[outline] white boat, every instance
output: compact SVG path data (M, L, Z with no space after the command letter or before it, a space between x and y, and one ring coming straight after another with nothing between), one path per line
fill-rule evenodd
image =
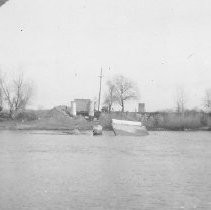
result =
M115 134L115 135L128 136L143 136L148 135L148 133L147 129L143 126L141 122L131 121L120 120L112 119L112 124L113 130Z

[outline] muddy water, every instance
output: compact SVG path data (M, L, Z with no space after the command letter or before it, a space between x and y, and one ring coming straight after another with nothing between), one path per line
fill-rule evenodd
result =
M149 136L138 138L106 136L100 137L60 135L53 133L40 133L12 132L0 131L0 209L5 210L9 209L14 210L30 209L35 210L40 210L97 209L149 209L163 210L178 209L211 209L211 133L205 132L152 132Z

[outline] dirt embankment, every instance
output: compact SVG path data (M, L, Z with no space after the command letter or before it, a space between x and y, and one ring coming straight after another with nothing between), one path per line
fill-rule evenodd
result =
M0 121L0 129L21 130L72 130L76 129L81 130L91 130L93 126L94 125L98 123L96 122L90 121L81 116L73 117L70 116L64 112L58 109L54 108L55 109L39 112L41 111L35 112L33 110L33 116L36 115L36 117L29 118L29 116L32 116L32 112L28 112L20 115L14 120L5 119Z

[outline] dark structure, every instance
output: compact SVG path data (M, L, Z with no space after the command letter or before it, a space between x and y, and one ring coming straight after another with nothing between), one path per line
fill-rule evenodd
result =
M5 3L9 0L0 0L0 7Z
M76 104L76 109L77 115L89 116L87 115L89 115L89 111L91 102L91 99L74 99L74 101Z
M145 109L145 103L139 103L138 106L138 113L142 113L146 112Z

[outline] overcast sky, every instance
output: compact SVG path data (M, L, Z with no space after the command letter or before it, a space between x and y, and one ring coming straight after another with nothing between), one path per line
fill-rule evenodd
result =
M68 105L70 100L77 98L94 98L98 96L99 80L98 76L102 65L104 72L103 92L105 90L105 81L116 74L122 74L137 82L141 95L140 102L145 102L148 111L152 111L169 108L174 108L176 89L183 86L187 95L189 108L201 107L205 89L211 88L211 0L58 0L10 0L0 8L0 69L10 75L14 75L24 71L26 77L34 81L35 91L32 107L36 108L42 106L48 108L61 104ZM127 107L134 110L136 105L131 105Z

